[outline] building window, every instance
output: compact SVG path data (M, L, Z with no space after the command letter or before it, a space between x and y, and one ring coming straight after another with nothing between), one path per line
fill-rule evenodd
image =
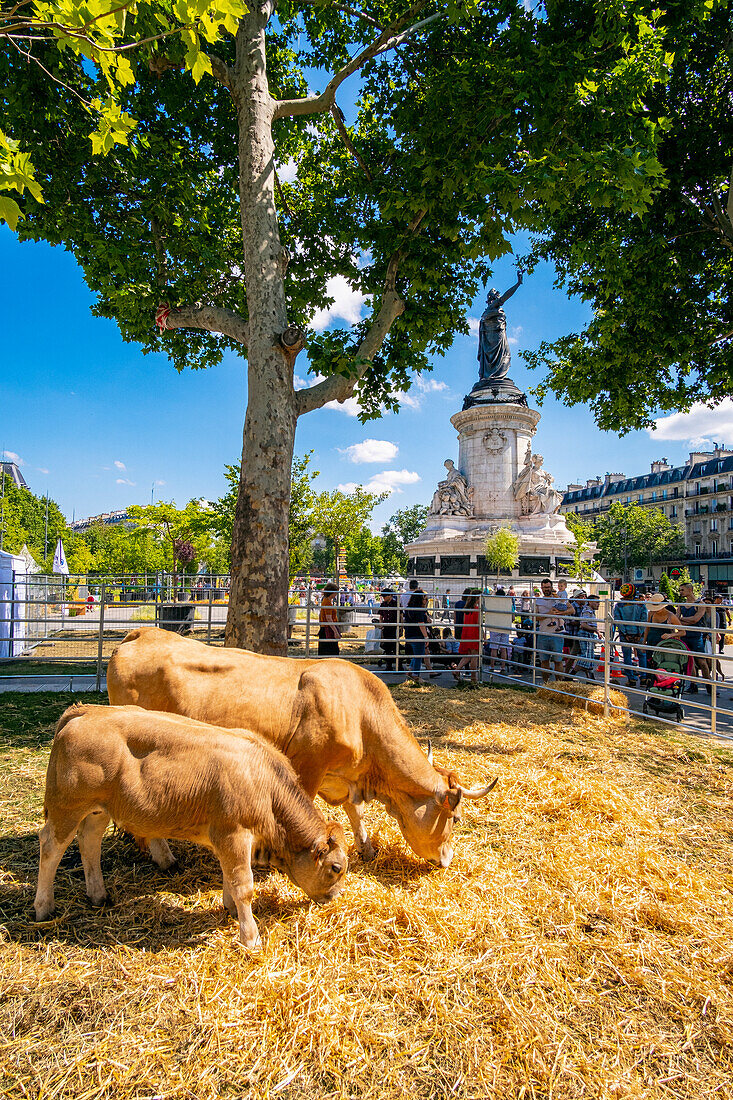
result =
M695 557L700 557L701 553L701 547L700 543L696 543L695 546Z
M718 550L718 544L717 540L711 540L711 556L717 556Z
M716 519L712 519L710 523L710 528L711 532L716 531L717 531L717 521Z

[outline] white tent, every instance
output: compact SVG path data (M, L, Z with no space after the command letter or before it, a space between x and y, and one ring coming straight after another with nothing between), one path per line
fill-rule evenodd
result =
M26 560L19 555L14 555L0 550L0 658L17 657L26 652L26 631L24 594L26 589L25 580L28 572Z
M42 572L40 566L33 557L25 543L17 555L25 561L26 565L26 572L29 574L34 574Z

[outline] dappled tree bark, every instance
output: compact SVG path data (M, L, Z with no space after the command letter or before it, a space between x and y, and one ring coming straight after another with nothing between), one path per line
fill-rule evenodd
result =
M249 318L248 347L248 406L245 420L239 494L234 523L232 549L232 578L225 644L250 648L267 653L284 653L287 615L288 554L288 521L291 468L296 424L293 384L293 356L279 343L288 323L274 191L275 181L272 123L274 103L268 89L265 53L265 29L272 10L269 2L254 8L241 22L238 34L233 87L239 126L239 178L245 277Z

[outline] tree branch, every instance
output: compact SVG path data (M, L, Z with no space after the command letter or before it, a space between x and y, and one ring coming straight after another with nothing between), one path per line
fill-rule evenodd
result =
M211 63L213 77L233 94L234 87L233 76L231 69L222 59L215 55L211 54L207 54Z
M301 116L329 111L335 100L335 95L338 88L346 79L374 57L399 45L416 32L435 20L442 17L442 13L435 14L403 31L402 28L424 9L429 0L419 0L399 19L386 28L372 43L357 54L338 72L331 78L323 93L317 96L291 100L275 101L274 118Z
M372 364L372 360L381 348L394 321L404 312L405 304L395 288L395 282L401 254L398 250L390 260L385 281L385 289L379 311L354 355L354 359L359 364L355 373L350 379L339 375L333 375L307 389L301 390L295 393L296 412L297 416L316 409L333 400L341 402L352 396L357 383L361 379Z
M232 311L211 305L198 304L170 312L166 317L164 328L169 329L192 329L203 330L224 335L245 346L249 339L248 324L242 317Z
M337 9L356 18L360 19L369 23L381 31L385 28L374 18L361 10L347 6L341 5L337 5Z
M330 112L335 122L338 131L348 151L360 166L370 182L374 179L367 165L356 149L351 139L345 126L342 113L335 101L330 108Z

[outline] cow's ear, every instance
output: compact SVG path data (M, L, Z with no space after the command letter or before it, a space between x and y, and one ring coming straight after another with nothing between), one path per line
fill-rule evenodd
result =
M327 833L329 850L339 848L346 852L347 844L345 834L340 823L330 820L327 824Z
M444 804L451 812L455 812L462 798L462 790L450 787L445 797Z
M329 842L328 837L319 841L315 841L311 847L311 852L314 862L317 862L323 858L329 852Z

